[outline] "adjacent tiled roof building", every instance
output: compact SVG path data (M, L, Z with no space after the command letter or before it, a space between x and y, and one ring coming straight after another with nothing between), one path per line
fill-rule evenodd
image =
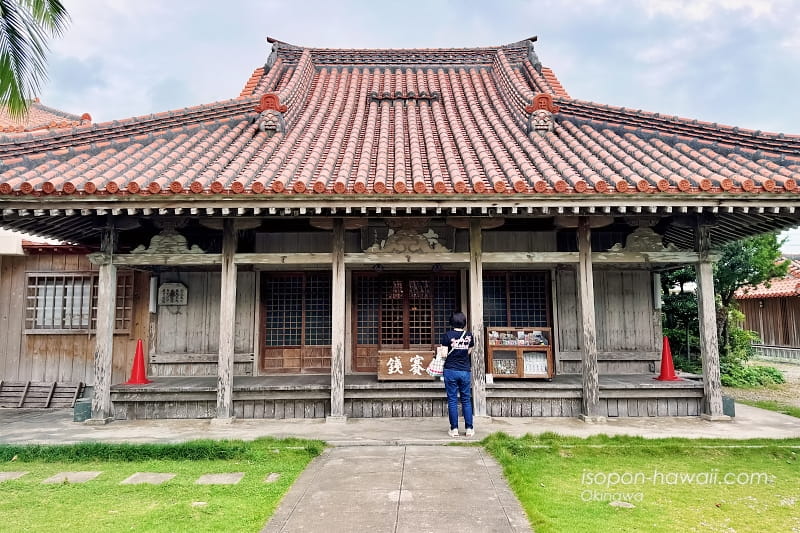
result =
M800 136L756 131L578 100L569 95L550 68L541 65L531 39L504 46L464 49L348 50L298 47L269 38L274 48L265 65L255 70L238 97L211 104L106 123L77 125L68 129L0 140L0 200L52 197L126 201L156 196L186 203L213 198L238 198L241 207L253 201L300 200L307 206L324 199L369 199L374 203L485 198L490 201L513 198L538 207L556 201L655 211L664 203L684 198L688 205L711 205L715 198L788 198L795 203L800 193ZM748 230L776 229L797 223L794 209L779 208L769 220L752 219ZM748 233L732 223L718 238L729 239Z
M758 285L757 287L741 289L736 293L736 299L751 299L780 298L800 296L800 260L794 259L789 259L790 263L788 271L785 277L772 279L767 283Z
M5 107L0 107L0 135L11 135L60 128L70 128L90 123L92 118L88 113L78 116L45 106L37 99L29 103L28 113L21 119L12 118Z

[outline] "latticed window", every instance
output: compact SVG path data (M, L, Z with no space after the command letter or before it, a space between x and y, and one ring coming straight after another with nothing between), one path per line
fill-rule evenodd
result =
M451 273L429 274L404 274L394 273L381 276L369 273L360 273L355 275L356 287L354 312L356 325L355 369L359 371L374 371L377 367L377 351L384 349L430 349L437 344L448 327L449 316L458 306L458 277Z
M66 273L28 273L27 278L26 309L26 332L31 333L83 333L94 332L96 328L97 311L98 274L94 272ZM115 326L115 333L130 333L133 311L133 271L119 271L117 279Z
M264 278L265 328L265 346L318 346L331 345L331 296L332 290L330 273L293 273L270 275Z
M549 290L548 273L532 271L530 272L484 272L484 322L486 327L550 327Z

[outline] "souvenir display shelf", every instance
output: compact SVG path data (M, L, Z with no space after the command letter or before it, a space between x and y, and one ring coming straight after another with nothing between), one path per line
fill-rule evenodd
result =
M551 329L542 327L524 328L491 327L486 328L487 364L486 373L491 375L495 378L539 378L552 379L554 372L554 367Z

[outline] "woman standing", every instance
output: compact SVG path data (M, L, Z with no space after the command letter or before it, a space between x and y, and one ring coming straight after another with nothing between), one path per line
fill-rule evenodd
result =
M474 345L474 339L472 333L465 330L466 324L466 316L461 312L454 312L450 318L450 324L453 329L445 333L440 343L448 349L448 355L445 361L443 375L444 382L448 400L448 412L450 427L448 434L452 437L458 437L458 405L460 400L463 415L465 420L466 436L470 437L474 436L472 403L471 402L471 349Z

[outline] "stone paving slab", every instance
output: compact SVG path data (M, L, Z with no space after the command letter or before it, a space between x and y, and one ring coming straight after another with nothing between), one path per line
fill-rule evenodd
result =
M20 478L29 472L0 472L0 482L15 480Z
M388 459L392 459L396 461L403 461L406 454L405 448L401 446L395 446L387 447L371 445L365 445L363 446L355 446L345 447L337 451L337 453L324 461L325 464L341 464L346 461L348 462L352 458L356 458L360 461L371 459L377 459L384 462Z
M119 483L122 484L146 484L159 485L174 478L177 475L173 473L157 473L137 472Z
M444 454L449 458L472 459L480 458L480 448L473 446L449 446L445 448L438 446L427 447L425 446L406 446L404 456L406 462L412 459L440 459Z
M460 509L453 511L429 506L419 509L402 507L398 514L396 533L423 533L460 532L507 533L514 530L505 516L490 507L475 508L466 513Z
M364 464L355 459L351 463L337 464L333 465L325 464L322 468L326 476L337 476L342 477L380 475L385 474L389 476L397 477L397 482L399 487L399 477L403 471L403 467L402 462L396 462L392 461L385 465L381 465L379 461L371 460L369 464Z
M399 489L401 484L402 474L399 470L395 471L358 473L347 474L346 468L340 469L324 469L317 482L316 489L323 491L327 490L344 491L358 490L364 487L369 487L377 491L383 490L387 491Z
M238 484L244 476L244 472L237 472L235 473L229 473L207 474L201 476L196 480L195 484L204 485L229 485Z
M384 513L371 511L369 512L340 510L325 515L305 517L301 524L292 523L281 529L268 531L279 531L283 533L316 533L320 532L333 533L395 533L395 518L387 519Z
M470 457L459 457L447 456L445 461L441 458L429 457L425 458L417 457L408 457L405 462L404 469L407 472L444 473L451 469L451 462L456 461L460 462L466 466L476 469L480 469L484 468L484 461L479 455L474 454Z
M298 478L262 532L267 533L311 532L346 533L357 531L408 533L463 531L515 533L531 532L527 519L519 503L502 477L499 465L479 448L431 446L329 448L316 458ZM380 476L370 472L348 472L346 466L359 464L359 450L368 458L370 469L380 468L380 456L385 464L383 478L393 479L399 475L396 488L387 489ZM422 467L436 464L437 470ZM418 468L408 469L412 462Z
M273 483L277 481L281 478L281 474L273 472L274 473L271 473L267 476L266 477L264 481L266 483Z
M464 486L456 486L445 489L440 488L428 489L407 489L412 495L413 501L420 502L426 502L429 507L440 509L447 509L455 500L459 505L469 509L488 506L499 505L500 500L498 496L492 488L482 488L476 489ZM406 489L402 490L405 494Z
M419 471L415 472L405 471L403 478L403 490L417 490L446 491L463 489L469 491L494 491L494 483L483 470L462 469L457 470L430 472Z
M382 472L387 470L394 471L400 471L403 466L403 457L398 457L397 459L389 458L366 457L364 458L354 456L346 459L342 458L333 459L323 465L324 470L333 472L339 469L347 472L358 473Z
M61 472L41 482L44 484L69 483L84 483L96 478L104 472L98 471L77 471L73 472Z
M336 490L320 490L316 489L305 496L304 503L307 511L316 515L325 515L342 510L355 509L364 509L370 512L380 512L395 511L400 490L379 490L366 488L357 490L340 491Z

